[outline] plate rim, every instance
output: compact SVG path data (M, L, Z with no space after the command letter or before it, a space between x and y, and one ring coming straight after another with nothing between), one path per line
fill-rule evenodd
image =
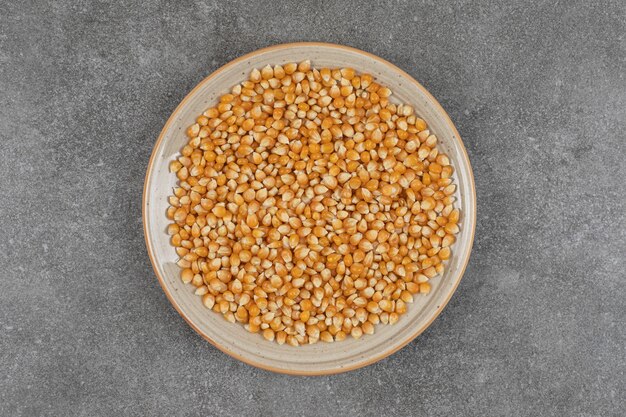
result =
M390 62L374 54L352 47L338 44L323 42L293 42L277 44L254 50L230 61L213 72L200 81L193 89L189 91L172 112L161 130L152 150L144 178L142 197L142 222L146 247L152 268L169 302L193 330L208 342L222 352L246 364L262 369L278 373L292 375L313 376L337 374L354 370L367 366L386 358L403 348L426 330L442 312L456 291L465 273L473 247L475 235L476 221L476 193L474 175L469 156L459 133L448 114L431 93L409 74ZM403 341L397 346L364 360L358 361L344 367L320 370L295 370L271 366L237 354L224 348L196 326L191 319L181 308L165 284L165 280L158 270L147 222L148 194L147 186L150 182L154 167L157 151L175 117L193 95L205 84L215 77L239 63L259 54L299 46L314 46L332 48L360 54L383 64L404 77L413 84L432 101L435 107L442 115L444 121L455 135L455 139L460 146L461 154L468 168L471 199L470 205L471 213L465 218L471 222L469 246L458 273L459 277L449 293L426 323L411 333L403 336Z

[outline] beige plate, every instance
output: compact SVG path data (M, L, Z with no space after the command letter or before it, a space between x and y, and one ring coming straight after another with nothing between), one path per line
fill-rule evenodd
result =
M406 73L383 59L356 49L332 44L314 43L294 43L274 46L256 51L230 62L206 78L187 95L167 121L155 145L148 167L144 185L143 204L144 231L148 251L153 267L162 287L171 303L192 328L218 349L246 363L272 371L293 374L315 375L337 373L361 367L377 361L400 349L425 330L446 305L459 283L468 262L473 241L476 218L476 200L473 176L467 153L456 129L446 113L434 98L417 82ZM461 230L444 275L433 279L431 293L426 296L419 296L395 325L378 325L374 335L327 344L322 342L296 348L265 341L259 334L248 333L241 325L228 323L219 315L209 311L202 305L201 298L193 295L192 287L181 282L174 249L170 245L166 229L168 222L165 216L168 195L172 192L176 179L168 170L168 164L178 153L187 140L184 131L205 109L214 105L219 97L247 77L252 68L300 61L310 59L314 67L354 67L357 71L371 73L379 82L393 90L393 99L414 105L417 114L427 121L432 131L438 136L441 150L448 154L455 168L454 181L458 185L456 194L461 208Z

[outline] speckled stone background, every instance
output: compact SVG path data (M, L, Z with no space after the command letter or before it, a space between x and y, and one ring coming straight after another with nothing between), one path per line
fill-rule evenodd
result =
M486 416L618 416L626 414L626 5L625 1L437 2L328 2L108 2L59 0L55 1L2 1L0 9L0 416L176 415L285 416L377 415ZM278 375L250 367L219 352L192 331L169 304L153 274L143 241L140 202L144 175L153 143L170 113L191 88L216 68L243 54L268 45L303 40L327 41L353 46L381 56L409 72L437 97L458 127L474 166L478 199L478 221L474 250L465 277L445 311L423 335L393 356L367 368L335 376L307 378Z

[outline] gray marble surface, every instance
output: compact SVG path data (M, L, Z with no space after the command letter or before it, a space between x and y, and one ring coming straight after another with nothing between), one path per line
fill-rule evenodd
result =
M0 9L0 416L176 415L317 416L341 415L526 416L617 416L626 414L626 79L626 5L625 1L437 2L306 2L102 2L61 0L57 1L2 1ZM153 274L143 241L140 201L144 174L153 143L169 114L194 85L221 65L245 53L271 44L309 40L342 43L374 53L398 65L419 80L446 108L463 137L474 167L478 200L478 220L474 250L464 280L444 312L424 334L393 356L367 368L335 376L308 378L277 375L242 364L216 350L192 331L171 307Z

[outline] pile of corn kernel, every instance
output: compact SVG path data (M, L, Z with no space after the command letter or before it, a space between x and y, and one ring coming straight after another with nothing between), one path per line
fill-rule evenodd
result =
M193 284L204 305L234 323L239 322L250 332L260 332L265 339L295 346L323 341L332 342L374 333L377 323L395 324L416 295L430 293L430 279L442 273L459 229L459 210L454 208L453 169L447 156L437 150L437 139L410 105L390 102L391 90L375 82L370 74L358 74L352 69L314 69L307 61L252 70L249 78L221 97L217 106L206 110L186 132L189 139L179 158L169 165L180 181L169 199L168 218L173 221L167 229L179 258L182 282Z

